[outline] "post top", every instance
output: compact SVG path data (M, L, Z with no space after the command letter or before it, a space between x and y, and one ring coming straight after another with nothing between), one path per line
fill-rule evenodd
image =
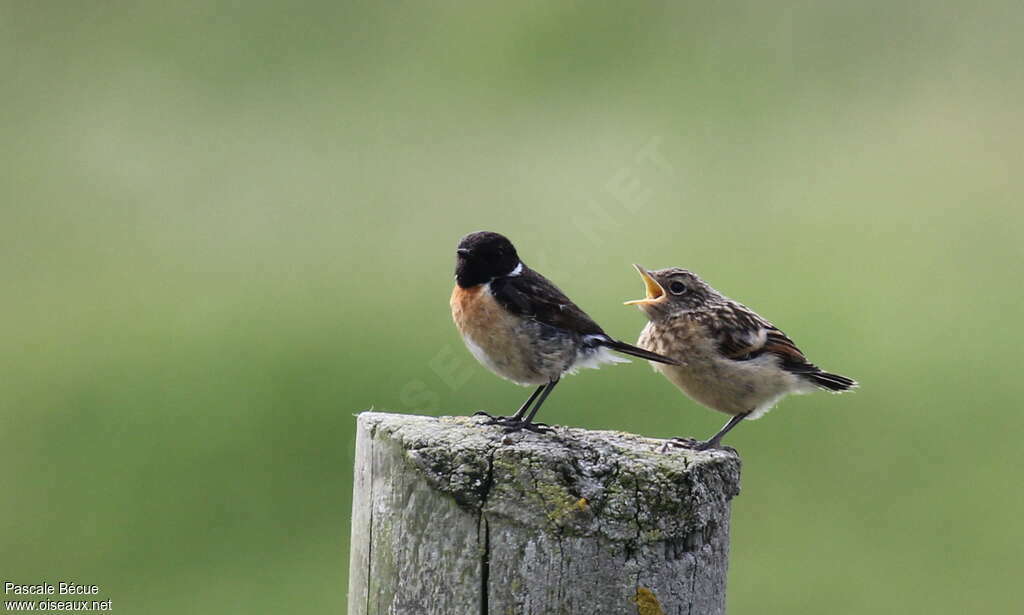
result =
M538 526L563 535L602 535L614 541L679 541L687 550L699 542L716 516L715 510L739 493L740 458L733 449L658 451L664 441L616 431L595 431L557 426L551 434L520 432L506 434L501 427L484 425L484 417L430 417L365 411L357 416L361 427L371 432L374 442L400 447L407 461L436 489L453 497L460 506L482 514L497 515L519 524Z

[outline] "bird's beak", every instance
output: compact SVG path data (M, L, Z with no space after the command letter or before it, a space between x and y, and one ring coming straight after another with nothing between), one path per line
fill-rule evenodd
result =
M666 295L664 289L641 265L633 264L642 278L646 287L646 297L642 299L627 301L623 305L638 305L640 306L658 303L664 300Z

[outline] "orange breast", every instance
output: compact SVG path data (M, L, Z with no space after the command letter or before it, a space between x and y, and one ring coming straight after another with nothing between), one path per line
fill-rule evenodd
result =
M522 320L504 309L488 291L483 284L469 289L456 286L452 294L450 303L453 319L472 354L489 369L500 376L521 384L542 384L559 375L564 368L561 364L552 366L550 370L538 370L536 353L530 333L524 328Z
M478 340L487 336L487 328L494 325L502 320L503 314L500 307L489 293L485 292L484 286L480 285L467 289L455 285L450 301L453 319L462 334Z

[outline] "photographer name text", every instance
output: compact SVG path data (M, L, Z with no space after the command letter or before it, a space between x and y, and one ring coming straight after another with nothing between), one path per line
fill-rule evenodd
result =
M5 594L10 595L20 595L24 596L35 595L99 595L100 589L98 585L92 585L64 582L52 583L44 582L37 584L17 584L9 581L5 581L4 586Z

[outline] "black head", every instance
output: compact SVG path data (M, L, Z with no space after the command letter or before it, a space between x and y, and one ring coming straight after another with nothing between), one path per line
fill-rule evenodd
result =
M638 265L634 265L645 282L647 295L644 299L626 302L627 305L637 305L653 318L668 316L675 313L700 309L725 300L722 295L692 272L679 268L670 268L654 271L648 271Z
M457 249L456 280L460 287L467 288L489 282L494 279L510 274L521 264L515 248L509 240L501 234L485 231L479 231L467 235L461 239Z

